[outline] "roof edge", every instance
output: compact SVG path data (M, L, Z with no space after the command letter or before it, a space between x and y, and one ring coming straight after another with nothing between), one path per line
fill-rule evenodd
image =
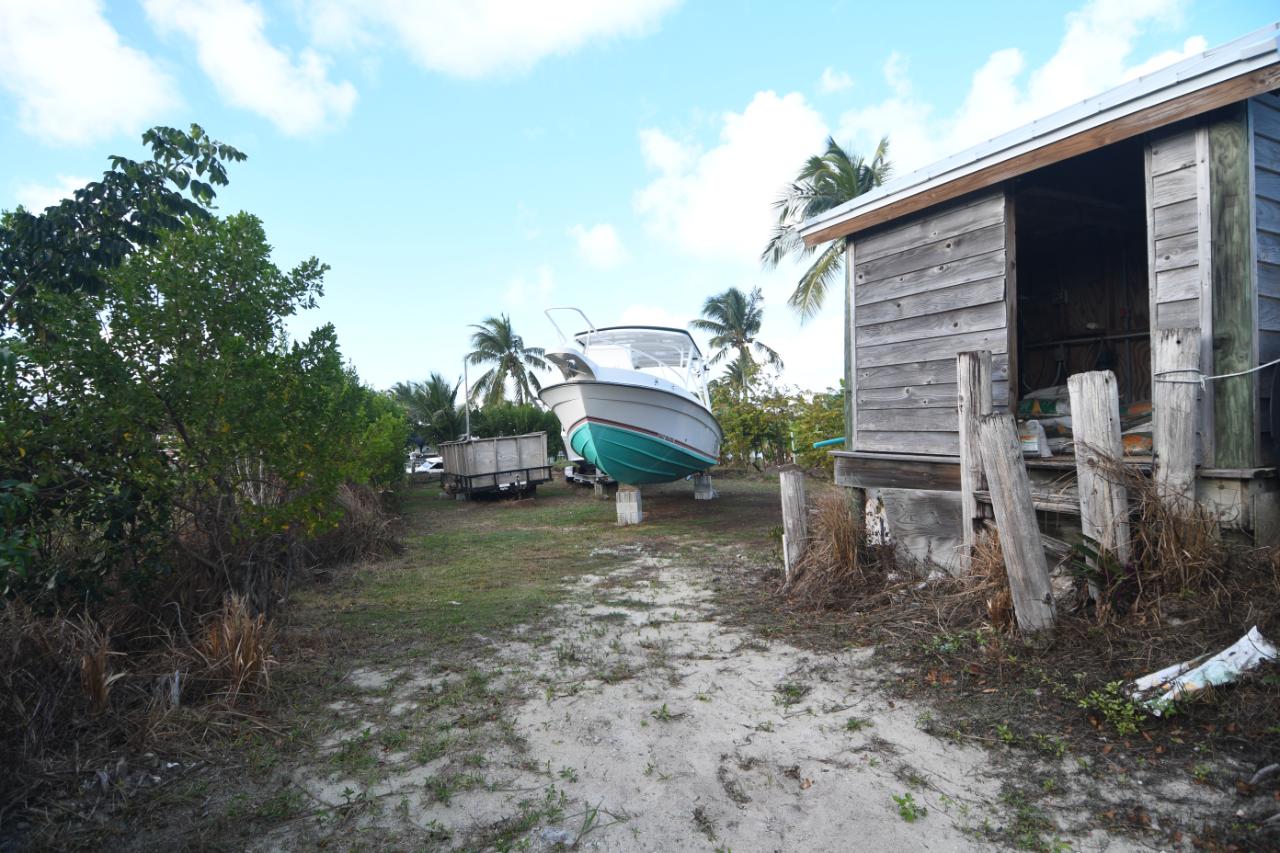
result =
M1273 23L1242 37L1113 88L890 181L876 189L802 222L798 230L807 245L814 246L922 208L918 205L900 214L872 217L871 213L895 206L927 191L939 191L955 182L1077 136L1185 98L1196 93L1269 68L1278 71L1270 85L1280 85L1280 23ZM941 192L924 206L930 206L1008 179L1007 170L997 170L988 182L969 181L953 195ZM1158 127L1217 107L1217 103L1202 109L1159 118ZM1153 128L1140 128L1127 135L1131 136ZM1107 139L1095 148L1119 140Z

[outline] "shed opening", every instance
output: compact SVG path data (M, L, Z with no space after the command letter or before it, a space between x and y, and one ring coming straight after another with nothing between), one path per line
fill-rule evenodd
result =
M1141 140L1135 139L1106 147L1018 178L1014 189L1016 327L1016 410L1020 420L1036 419L1044 428L1053 454L1070 453L1071 431L1066 379L1074 373L1110 369L1117 377L1127 455L1150 455L1151 389L1150 316L1144 178L1144 150Z

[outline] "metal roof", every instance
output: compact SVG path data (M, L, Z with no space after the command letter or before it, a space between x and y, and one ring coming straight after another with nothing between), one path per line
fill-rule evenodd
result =
M926 167L888 181L884 185L802 222L799 233L805 238L850 219L874 211L1077 134L1280 62L1280 23L1274 23L1252 33L1116 87L965 150ZM1183 115L1171 115L1164 125L1182 119Z

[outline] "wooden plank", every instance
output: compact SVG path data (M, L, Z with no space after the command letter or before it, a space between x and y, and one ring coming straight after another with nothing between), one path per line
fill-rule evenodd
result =
M1154 235L1157 240L1192 232L1196 229L1197 222L1197 208L1195 199L1191 198L1164 206L1155 210L1153 219L1154 227Z
M872 368L862 367L857 370L857 386L860 390L874 388L897 387L953 383L955 378L954 356L943 359ZM1004 381L1008 379L1007 354L993 353L992 370L993 380Z
M1195 163L1195 148L1193 139L1180 133L1153 142L1150 147L1151 153L1150 173L1154 176L1176 171Z
M1200 384L1186 380L1194 380L1198 374L1189 371L1200 367L1200 331L1196 328L1162 329L1155 333L1152 346L1154 476L1163 493L1176 499L1194 500L1196 457L1196 435L1199 418L1197 398Z
M983 168L978 169L936 186L831 224L804 237L807 246L816 246L957 198L1004 181L1103 147L1280 87L1280 62L1195 91L1102 124Z
M911 453L927 455L954 456L959 455L958 432L921 432L913 433L860 430L858 437L858 444L856 449L861 451Z
M908 408L954 408L958 405L957 384L939 384L911 386L902 386L886 388L860 388L857 394L858 404L861 409ZM992 395L995 406L1005 406L1009 401L1008 393L1009 385L1007 380L992 382Z
M851 449L857 446L856 402L856 378L857 372L855 338L857 311L855 292L856 257L854 241L847 238L845 246L845 321L843 329L844 351L844 412L846 447Z
M1268 166L1259 162L1255 167L1255 193L1259 196L1274 200L1280 201L1280 164Z
M1257 258L1259 262L1275 265L1280 265L1280 234L1261 231L1257 233Z
M1156 241L1155 268L1157 272L1183 267L1196 265L1200 259L1198 232L1194 231L1189 233Z
M954 310L958 306L973 306L1002 301L1005 293L1005 283L1002 275L978 281L859 306L857 325L863 326Z
M784 534L784 585L789 584L794 570L802 557L808 543L808 509L805 490L805 475L802 468L794 464L782 466L779 470L779 477Z
M1210 261L1211 287L1211 363L1214 375L1242 371L1254 366L1255 303L1252 281L1252 203L1248 123L1243 104L1209 126L1210 161L1209 166L1212 251ZM1255 425L1257 400L1256 375L1245 375L1216 381L1213 388L1212 411L1213 458L1205 463L1220 467L1244 467L1256 464L1258 451Z
M1006 261L1003 249L997 251L959 259L922 270L918 270L876 281L859 278L855 293L858 306L904 297L1004 275Z
M1196 195L1196 169L1194 162L1186 167L1174 172L1153 176L1152 180L1153 202L1153 209L1158 210L1165 206L1190 199L1194 199Z
M1265 136L1273 140L1280 141L1280 111L1263 99L1254 98L1253 126L1255 134Z
M1200 290L1200 273L1196 264L1188 267L1163 271L1156 274L1156 291L1155 296L1157 303L1181 301L1187 299L1198 299Z
M959 545L959 501L956 493L890 489L882 489L877 492L884 503L889 522L890 533L895 543L917 560L927 564L931 563L950 570L954 568L956 561L956 551Z
M896 254L913 247L933 242L1002 222L1004 210L1001 194L994 193L958 206L931 213L903 224L862 237L858 241L859 257L865 262Z
M1273 331L1280 332L1280 299L1271 296L1259 295L1258 302L1258 328L1263 331Z
M974 349L989 349L994 353L1008 353L1006 331L1003 327L998 329L977 331L917 341L911 341L874 346L858 346L857 353L858 365L868 367L907 364L938 359L952 359L957 352Z
M1255 158L1258 163L1273 169L1280 167L1280 140L1270 139L1264 136L1256 136L1255 141Z
M1257 268L1257 290L1260 295L1276 298L1280 298L1280 265L1263 262L1259 262Z
M1068 378L1073 427L1073 443L1076 461L1078 499L1083 533L1095 542L1100 553L1109 555L1121 565L1127 565L1130 555L1130 540L1128 495L1126 487L1107 471L1108 466L1121 465L1124 454L1122 441L1116 376L1110 371L1093 371L1073 375ZM1092 597L1098 601L1100 591L1096 582L1089 585Z
M857 425L860 430L885 431L897 430L911 432L955 431L958 427L957 413L953 407L943 408L874 409L860 409L857 413Z
M1273 233L1280 233L1280 201L1258 196L1256 200L1256 228Z
M1025 634L1052 628L1055 619L1053 595L1027 474L1013 416L1002 413L983 416L979 423L978 443L990 492L1018 626Z
M1004 328L1006 321L1006 309L1002 300L981 305L961 307L948 311L881 323L860 326L855 333L858 347L917 340Z
M1156 328L1163 330L1183 328L1198 328L1200 324L1200 307L1198 299L1189 299L1175 302L1161 303L1157 306L1157 313Z
M1006 265L1005 269L1006 291L1007 295L1005 300L1008 362L1008 376L1016 394L1019 384L1018 337L1019 332L1018 311L1017 246L1016 227L1017 223L1016 208L1016 192L1013 184L1005 186L1005 207L1006 211L1005 232ZM1008 407L1011 412L1016 410L1016 400L1010 400Z
M1259 333L1259 363L1266 363L1280 357L1280 332L1266 330Z
M890 256L860 264L858 272L858 283L871 282L941 265L960 258L971 257L1004 248L1003 243L1003 224L996 224L965 233L948 236L935 242L919 245Z
M918 460L906 461L870 458L866 455L848 454L835 454L835 484L845 487L866 488L893 488L955 491L960 488L960 465L952 461L927 462Z
M976 491L985 487L981 454L977 446L978 425L982 417L992 413L994 402L991 374L992 354L988 351L958 353L957 358L957 406L959 426L962 547L959 557L961 571L968 573L983 516L976 499Z

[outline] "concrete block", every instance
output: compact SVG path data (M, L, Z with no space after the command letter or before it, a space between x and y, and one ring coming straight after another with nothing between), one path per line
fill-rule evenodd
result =
M619 487L615 497L617 514L617 525L622 526L642 523L643 518L641 494L637 487L624 485Z
M702 473L693 475L694 489L694 496L695 500L710 500L718 498L718 492L713 488L711 474Z

